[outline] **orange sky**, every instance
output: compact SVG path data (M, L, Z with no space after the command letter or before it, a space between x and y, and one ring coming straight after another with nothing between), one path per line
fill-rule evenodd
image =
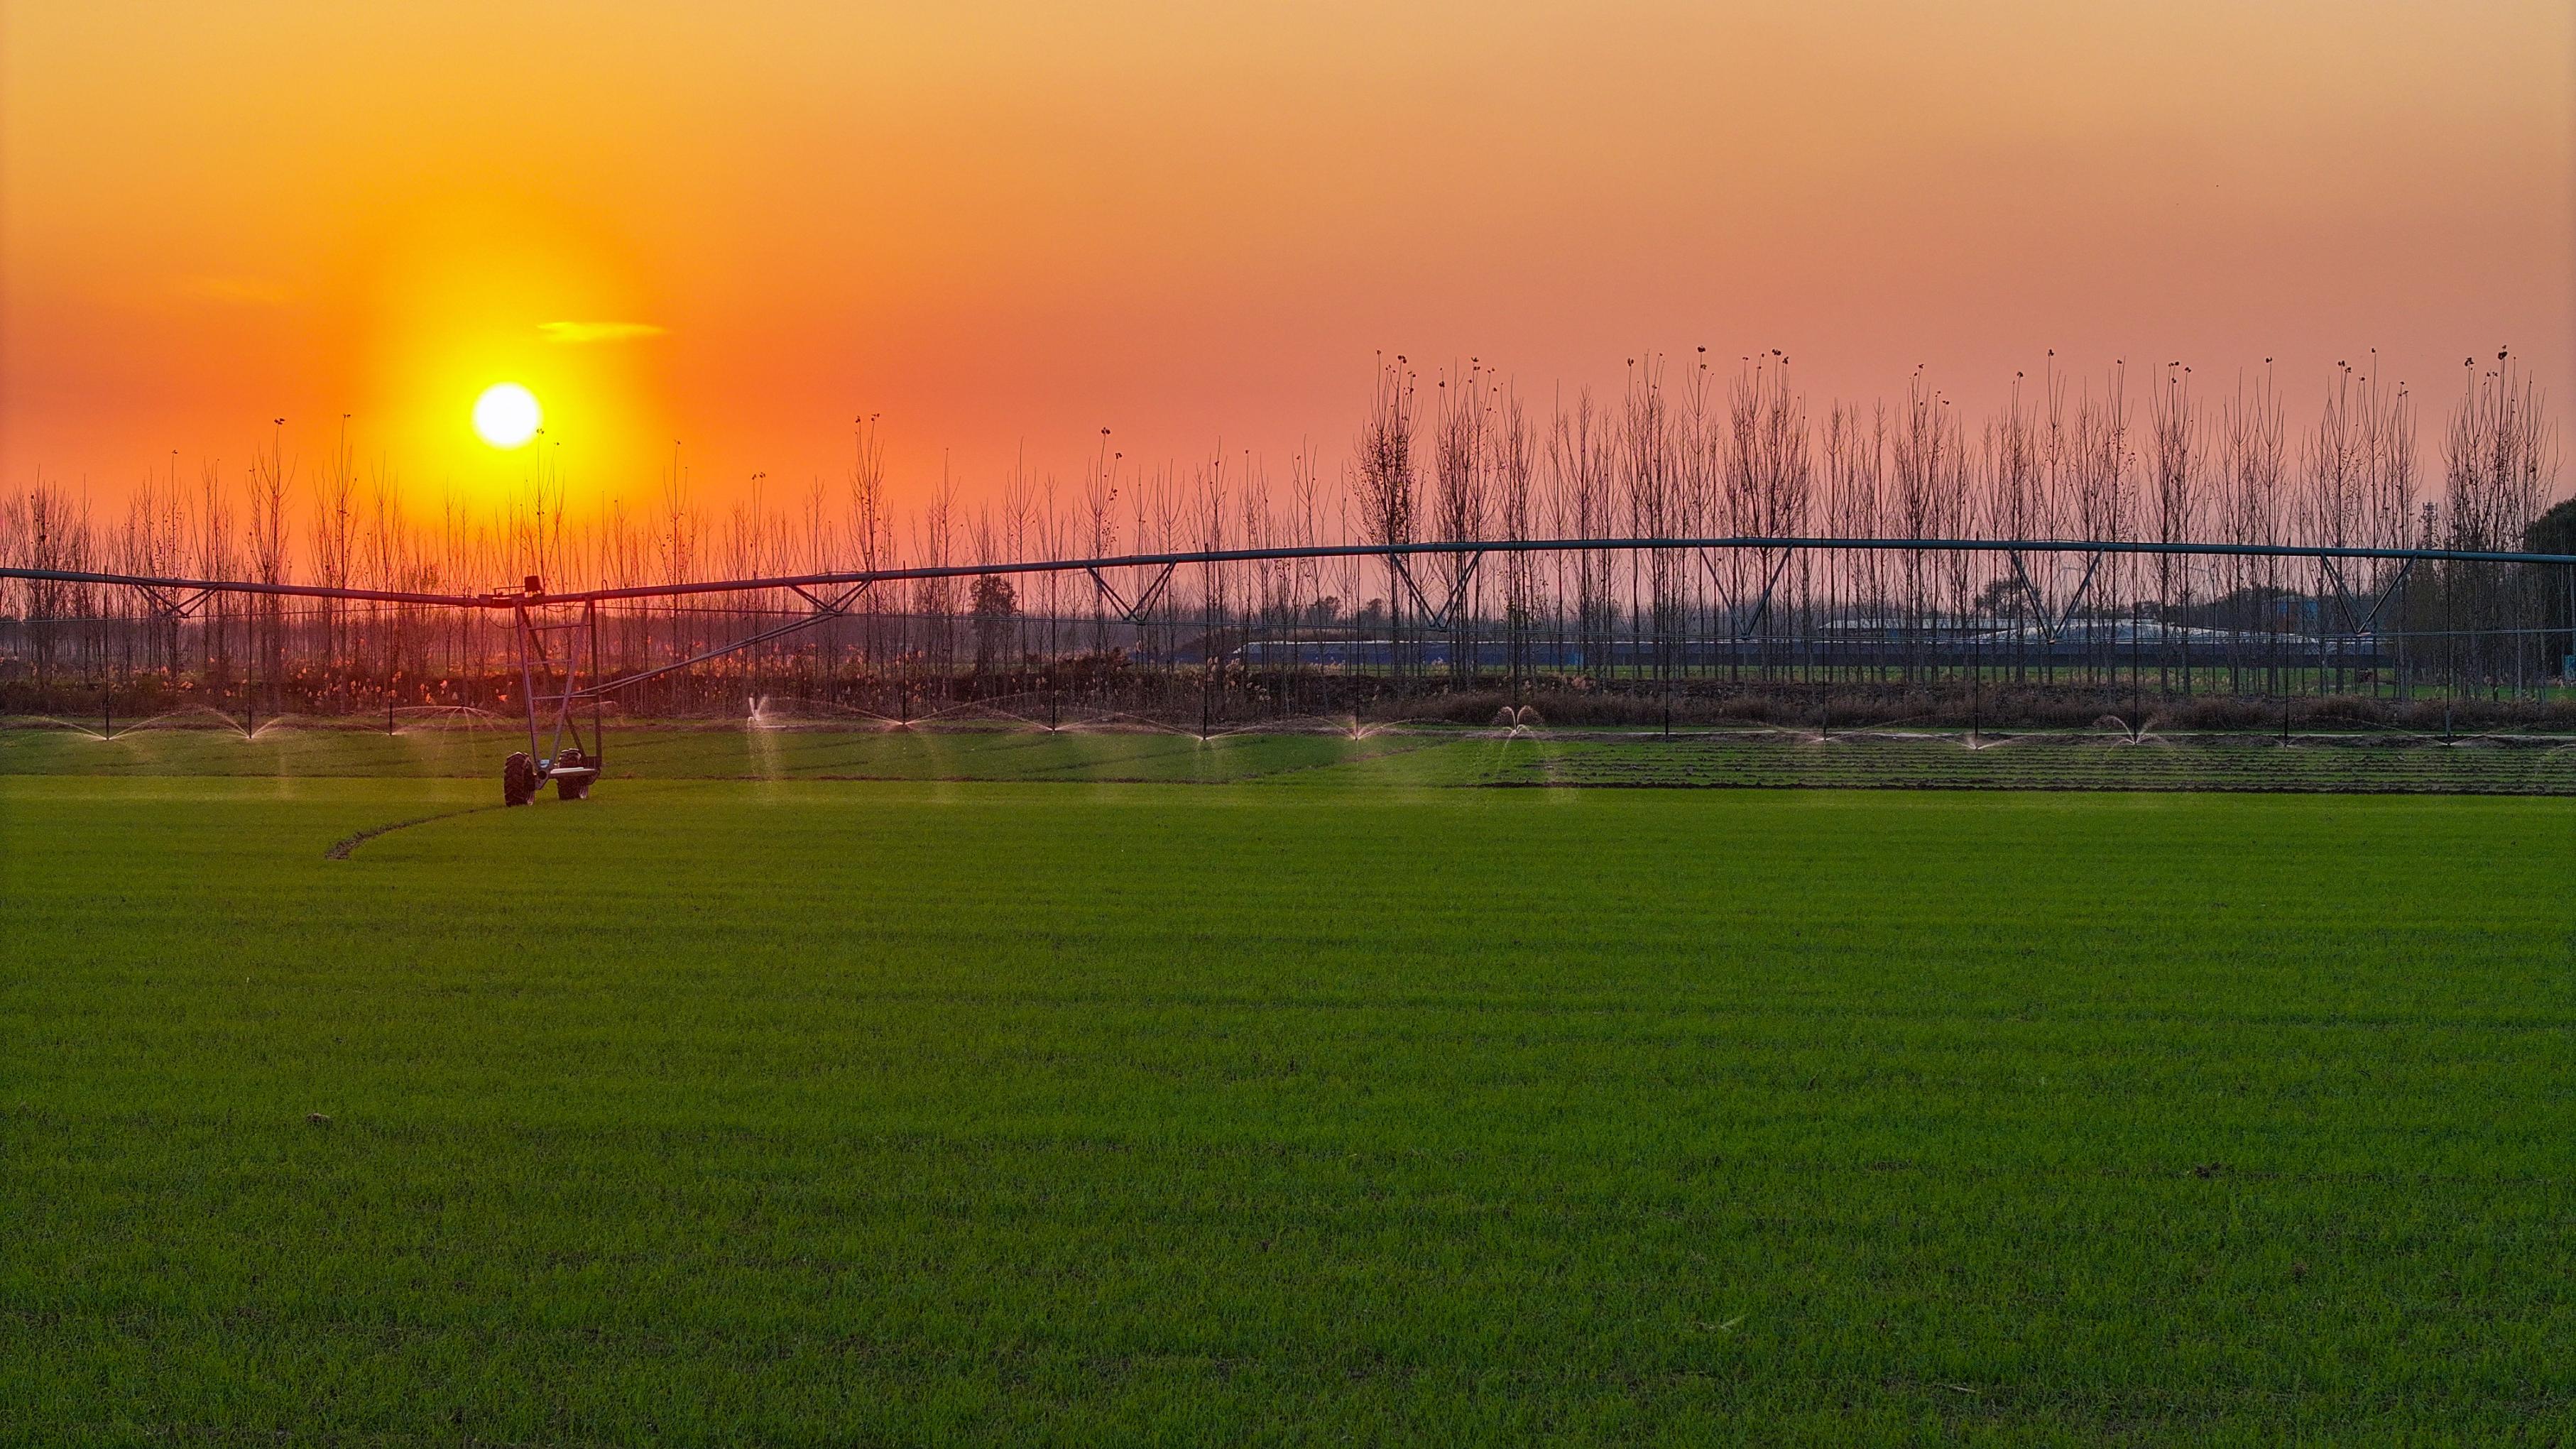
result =
M1339 466L1378 351L1499 361L1531 390L1616 381L1629 355L1787 348L1812 393L1895 393L1916 363L1974 404L2052 346L2078 368L2184 357L2221 376L2274 355L2300 408L2334 361L2376 345L2428 400L2447 407L2464 353L2514 344L2561 401L2576 381L2576 6L2518 3L1511 5L1102 5L121 3L7 3L0 25L0 466L15 486L42 472L114 496L146 470L246 459L275 415L309 468L346 412L362 458L386 458L415 489L499 487L529 467L467 432L474 392L505 377L534 388L576 495L647 497L675 439L706 492L766 471L782 493L846 471L851 417L880 413L904 494L916 497L947 451L971 495L1019 452L1072 480L1106 424L1132 461L1253 448L1281 466L1303 436Z

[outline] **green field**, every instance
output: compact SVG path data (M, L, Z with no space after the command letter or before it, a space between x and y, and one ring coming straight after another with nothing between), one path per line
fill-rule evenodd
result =
M1329 785L2174 790L2576 795L2576 740L2471 737L2452 744L2398 734L2298 734L2287 748L2269 734L2130 740L2122 732L1987 734L1971 749L1963 736L1858 732L1822 738L1790 731L1573 732L1505 737L1493 731L1421 726L1312 733L1051 732L1037 729L862 730L827 728L750 729L739 723L618 725L610 733L611 766L619 776L671 779L964 780L1325 784ZM384 734L360 728L269 727L249 739L230 729L144 729L102 739L74 728L0 728L0 774L482 777L497 782L498 760L526 739L490 725Z
M0 734L0 1440L46 1443L1206 1441L2567 1439L2576 1429L2576 1055L2576 813L2564 798L1443 788L1563 754L1496 741L982 741L885 781L734 732L697 746L750 768L625 761L590 803L493 810L492 735L425 759L420 745L181 743L149 757Z

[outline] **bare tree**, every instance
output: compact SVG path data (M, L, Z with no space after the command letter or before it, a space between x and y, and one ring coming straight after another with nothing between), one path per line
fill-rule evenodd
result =
M1805 401L1790 387L1788 359L1777 349L1750 359L1738 375L1729 394L1727 438L1722 461L1726 526L1731 533L1771 539L1804 535L1815 482ZM1757 610L1764 644L1763 665L1767 673L1772 664L1769 642L1783 613L1782 575L1789 560L1781 549L1765 546L1750 558L1751 569L1735 575L1734 589L1740 609ZM1731 553L1730 561L1746 561L1741 551ZM1739 630L1755 621L1749 618L1738 623Z
M2131 536L2136 494L2125 388L2125 363L2116 363L2098 400L2087 382L2077 408L2072 455L2072 491L2076 528L2085 542L2122 542ZM2060 607L2062 619L2082 614L2097 622L2113 615L2108 602L2124 596L2131 556L2124 553L2095 553L2086 557L2083 573ZM2086 641L2087 667L2098 680L2107 670L2115 676L2119 660L2110 650L2115 634L2088 623L2081 637Z
M1527 410L1515 391L1504 390L1492 440L1492 460L1502 538L1517 543L1532 539L1532 489L1535 443ZM1531 632L1536 608L1537 577L1530 554L1516 550L1505 555L1505 619L1508 663L1515 700L1524 688L1530 665Z
M2317 426L2304 441L2302 487L2298 501L2298 522L2306 541L2332 547L2351 547L2360 530L2365 509L2366 419L2356 415L2355 374L2349 361L2338 361Z
M1949 400L1930 387L1919 369L1909 383L1905 409L1892 439L1891 460L1892 505L1898 536L1912 541L1935 537L1943 511L1943 490L1962 450ZM1933 577L1920 548L1904 552L1904 667L1910 680L1916 671L1924 631L1931 621Z
M2365 432L2364 537L2373 547L2396 548L2407 546L2416 509L2420 469L2413 402L2404 383L2390 384L2383 375L2374 349L2369 376L2365 377L2361 408Z
M1086 517L1085 541L1092 557L1105 557L1116 553L1117 521L1114 505L1119 495L1118 469L1124 454L1110 450L1110 429L1103 427L1098 454L1086 483L1084 502ZM1104 654L1109 648L1109 628L1101 597L1095 590L1093 617L1093 649Z
M2237 392L2224 411L2221 422L2224 492L2220 502L2222 526L2230 543L2267 546L2281 542L2286 436L2285 420L2268 371L2250 384L2240 376ZM2237 557L2231 570L2233 607L2230 625L2238 646L2231 651L2232 684L2243 688L2243 637L2248 625L2260 624L2267 635L2277 634L2279 619L2277 560L2270 557Z
M1221 445L1194 473L1195 491L1190 521L1198 551L1209 554L1226 550L1229 488ZM1214 670L1223 650L1219 641L1230 610L1227 572L1222 564L1212 563L1201 566L1200 646L1202 723L1204 728Z
M2474 357L2464 365L2469 380L2445 433L2444 464L2450 547L2467 550L2518 550L2554 486L2559 460L2557 433L2539 392L2507 350L2499 349L2492 367L2482 367ZM2479 648L2462 662L2483 683L2521 688L2528 680L2532 659L2526 635L2491 644L2486 638L2503 626L2517 581L2490 568L2456 566L2450 569L2455 629L2464 625Z
M948 577L917 578L913 586L913 611L927 636L921 641L922 652L932 673L945 686L954 663L954 585ZM957 484L943 459L941 483L916 520L916 565L936 569L949 568L955 559Z
M1438 532L1443 541L1474 542L1485 535L1490 463L1487 435L1490 422L1481 366L1472 359L1468 369L1454 378L1442 378L1437 382L1438 405L1434 436L1434 485ZM1449 613L1451 677L1462 682L1474 676L1472 608L1465 596L1476 561L1470 554L1441 554L1436 572Z
M342 414L328 469L319 478L313 521L313 565L317 582L327 587L345 588L350 585L354 549L356 469L348 438L349 415ZM347 608L337 600L323 600L320 605L325 661L336 669L348 663Z
M2559 461L2556 431L2538 391L2507 351L2499 350L2493 368L2480 368L2473 359L2467 366L2470 380L2446 433L2444 455L2447 510L2454 547L2466 549L2513 549L2518 545L2553 484Z
M1630 535L1642 537L1668 537L1674 535L1680 488L1670 405L1662 387L1662 359L1649 356L1641 363L1632 358L1618 433L1618 461ZM1629 553L1632 644L1645 643L1635 635L1638 628L1652 630L1655 668L1668 689L1678 641L1677 551L1661 548Z
M1038 530L1039 499L1035 480L1028 467L1024 447L1015 459L1012 473L1005 487L1002 501L1003 509L1002 544L1005 559L1014 563L1028 560L1029 548ZM1030 647L1025 618L1014 611L1014 654L1025 657Z
M884 449L878 414L865 414L854 418L854 455L849 481L848 530L851 546L861 569L872 572L884 567L894 548L894 523L887 499ZM862 656L872 665L883 662L885 650L881 624L886 599L880 594L863 599L866 611L861 637Z
M1401 354L1391 364L1381 363L1374 383L1369 409L1355 445L1359 500L1371 542L1389 546L1411 543L1416 503L1414 460L1414 375ZM1387 564L1391 667L1401 672L1401 598L1404 590L1405 566L1399 557L1390 555Z
M702 529L701 519L689 495L687 474L681 462L678 442L674 442L671 466L662 481L658 545L663 578L674 581L687 581L697 578ZM696 646L690 617L680 599L674 598L668 606L672 649L684 656Z
M1551 475L1557 487L1564 535L1580 539L1605 538L1613 529L1616 439L1608 416L1596 408L1588 389L1580 393L1571 419L1559 411L1551 436ZM1615 623L1614 556L1596 549L1574 554L1577 643L1585 669L1599 679L1611 666L1611 636Z
M2170 545L2191 541L2199 535L2203 505L2203 426L2191 388L2191 369L2178 361L2167 364L2163 381L2151 404L2154 535L2158 543ZM2188 636L2172 628L2177 605L2187 615L2193 604L2193 577L2189 558L2167 553L2155 557L2161 661L2178 644L2184 691L2192 688Z
M287 514L292 472L282 457L282 419L275 421L271 448L255 465L248 478L249 540L253 577L261 583L276 584L287 582L289 542ZM285 649L283 600L275 595L263 595L254 609L260 627L256 650L259 671L274 700L280 698Z

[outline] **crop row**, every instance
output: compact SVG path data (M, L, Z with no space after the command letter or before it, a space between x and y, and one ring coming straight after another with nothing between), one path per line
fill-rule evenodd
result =
M1497 784L1815 786L1901 788L2364 791L2543 794L2576 793L2576 751L2420 747L2368 750L2332 747L1995 744L1980 748L1876 741L1856 744L1768 742L1584 745L1503 762L1493 777Z

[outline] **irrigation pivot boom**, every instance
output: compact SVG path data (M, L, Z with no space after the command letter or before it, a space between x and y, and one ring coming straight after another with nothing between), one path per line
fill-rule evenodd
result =
M142 600L144 617L172 623L188 618L216 594L507 612L512 618L527 745L507 758L502 769L503 797L510 806L530 803L549 780L562 800L584 799L606 763L601 701L630 687L840 618L878 585L1010 575L1083 574L1097 587L1102 605L1130 623L1142 618L1181 568L1298 561L1378 559L1399 577L1436 630L1463 608L1466 584L1484 555L1652 553L1753 554L1767 581L1739 632L1749 632L1769 610L1787 555L1804 551L2002 555L2049 635L2071 622L2106 555L2295 559L2312 561L2332 581L2342 611L2358 635L2372 634L2399 583L2421 563L2544 565L2563 570L2576 605L2576 554L2447 549L2162 541L1734 536L1455 540L1196 551L1034 561L1021 560L668 583L552 593L532 574L517 591L452 594L0 566L0 579L124 588ZM794 593L808 608L762 629L664 664L603 678L600 627L601 605L761 592ZM2034 555L2074 555L2085 559L2084 581L2066 602L2050 608L2025 564ZM2340 565L2357 559L2401 565L2365 614L2351 594ZM1446 601L1436 605L1415 580L1408 562L1416 557L1457 559ZM1132 603L1111 581L1110 572L1123 570L1144 583Z

